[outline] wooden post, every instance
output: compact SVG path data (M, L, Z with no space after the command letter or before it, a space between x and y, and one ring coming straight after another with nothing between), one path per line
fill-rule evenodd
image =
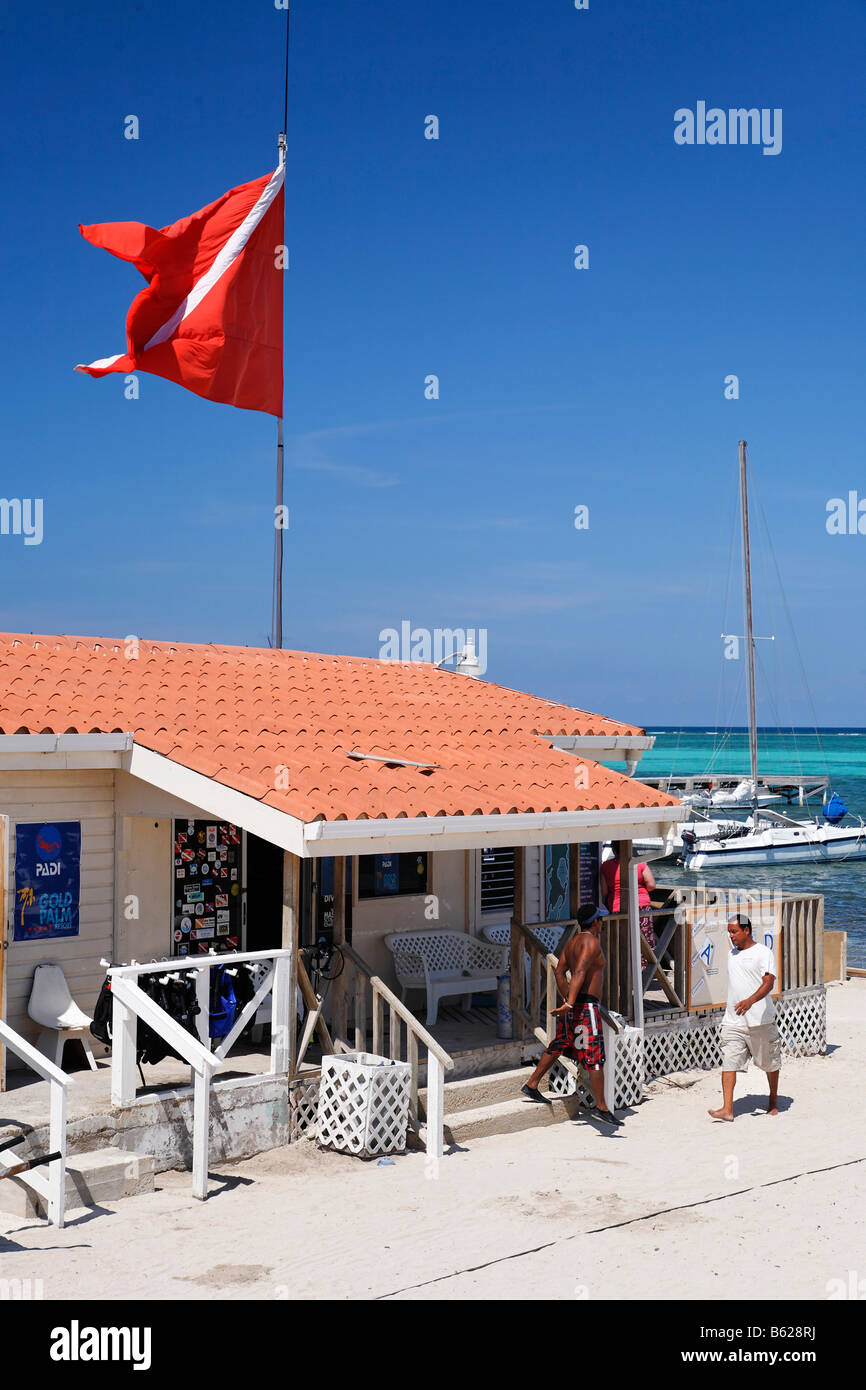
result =
M636 865L632 866L632 841L623 841L620 845L620 911L625 914L626 940L622 943L625 948L620 954L622 966L620 999L624 1008L631 994L632 1021L636 1027L643 1029L643 975L639 917L639 896Z
M66 1090L60 1083L50 1082L50 1110L49 1151L61 1155L48 1165L47 1180L49 1185L48 1218L59 1228L64 1227L65 1209L66 1161L67 1135L66 1130Z
M288 1058L287 1067L290 1080L295 1077L297 1064L297 1000L299 929L300 860L288 850L284 850L283 862L281 947L291 952L288 958L288 1010L287 1031Z
M334 862L334 904L333 943L335 947L342 947L346 940L346 899L345 890L346 876L345 869L347 864L344 856L336 856ZM334 980L332 999L332 1033L335 1039L347 1040L348 1030L348 1001L347 976L345 970Z
M274 978L272 991L271 1046L271 1071L278 1075L287 1074L291 1062L290 1029L292 1011L290 1002L291 957L281 956L274 960Z
M192 1189L194 1198L205 1201L207 1194L209 1125L210 1073L203 1069L196 1070L194 1088L193 1143L193 1161L192 1165L193 1179Z
M568 845L569 875L569 918L575 919L580 905L580 844L574 843Z
M419 1070L418 1047L418 1037L411 1028L407 1028L407 1060L411 1069L410 1100L410 1119L416 1126L418 1122L418 1078Z
M372 1043L373 1055L383 1056L384 1014L384 1002L383 997L373 985L373 1032Z
M530 967L530 996L529 1015L533 1029L539 1025L539 1018L541 998L541 973L542 957L540 953L533 950L531 954Z
M546 973L546 1020L545 1025L548 1041L552 1040L555 1031L553 1011L559 1004L554 968L546 957L545 959Z
M137 1019L133 1011L120 1002L115 994L113 998L111 1100L114 1106L126 1106L134 1103L136 1091L136 1063Z
M432 1176L438 1176L438 1162L443 1152L444 1090L444 1071L441 1063L434 1053L428 1051L427 1070L427 1091L426 1148L427 1158L434 1164Z
M514 885L510 953L510 994L512 1018L512 1038L522 1039L526 1037L527 1031L522 1019L518 1018L517 1009L525 1010L524 965L525 947L519 933L514 930L514 923L524 924L525 914L525 846L519 846L514 848Z

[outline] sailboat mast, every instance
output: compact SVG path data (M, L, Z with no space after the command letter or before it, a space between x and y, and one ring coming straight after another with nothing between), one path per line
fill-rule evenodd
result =
M750 772L753 788L753 810L757 805L757 738L754 649L748 494L746 460L746 442L741 440L739 444L739 462L743 552L743 577L746 630L748 685Z

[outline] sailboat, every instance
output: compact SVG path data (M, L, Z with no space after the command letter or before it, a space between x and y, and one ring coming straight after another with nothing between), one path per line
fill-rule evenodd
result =
M721 865L768 864L866 859L866 825L862 820L850 825L839 824L848 813L839 796L834 796L824 805L824 823L800 820L760 807L758 795L757 724L755 686L755 655L753 627L748 488L745 441L739 441L739 465L748 695L750 770L749 782L751 814L745 823L730 822L709 833L706 824L679 826L682 843L681 863L690 870L702 870Z

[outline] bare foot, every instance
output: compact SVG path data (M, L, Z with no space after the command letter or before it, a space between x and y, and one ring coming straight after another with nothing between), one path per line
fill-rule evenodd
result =
M721 1108L717 1110L708 1109L708 1113L713 1119L722 1121L733 1122L734 1114Z
M768 1101L768 1115L777 1116L779 1112L777 1106L777 1102L774 1098Z

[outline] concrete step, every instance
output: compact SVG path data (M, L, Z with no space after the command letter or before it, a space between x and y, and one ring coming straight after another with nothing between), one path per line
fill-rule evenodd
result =
M495 1074L459 1080L444 1085L445 1124L444 1137L446 1144L458 1144L465 1140L520 1131L541 1124L547 1125L569 1120L577 1114L579 1107L578 1099L572 1096L554 1099L549 1106L525 1101L519 1091L532 1071L532 1067L521 1067ZM419 1115L426 1118L426 1091L419 1091Z
M579 1112L578 1097L570 1096L554 1100L548 1105L532 1103L518 1097L469 1110L460 1110L445 1118L444 1139L446 1144L460 1144L471 1139L518 1132L541 1125L548 1125L569 1121Z
M129 1196L154 1191L154 1160L152 1156L110 1146L67 1156L66 1199L67 1210L97 1206ZM19 1178L0 1179L0 1211L18 1216L29 1217L46 1215L44 1199L23 1184ZM36 1172L47 1171L43 1167ZM8 1149L5 1156L10 1157Z
M446 1117L459 1112L478 1109L512 1099L518 1095L521 1087L531 1074L533 1067L525 1066L512 1068L494 1073L446 1082L444 1088L444 1109ZM426 1116L427 1087L419 1090L419 1113Z

